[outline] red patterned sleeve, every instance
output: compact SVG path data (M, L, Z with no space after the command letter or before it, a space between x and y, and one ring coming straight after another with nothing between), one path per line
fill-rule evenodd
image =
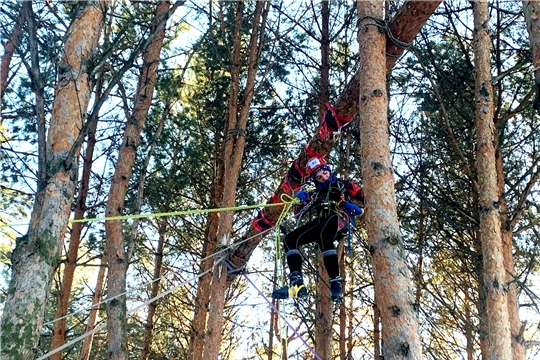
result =
M355 200L360 201L358 202L364 203L364 192L362 188L357 184L351 181L347 180L343 180L343 183L348 195Z

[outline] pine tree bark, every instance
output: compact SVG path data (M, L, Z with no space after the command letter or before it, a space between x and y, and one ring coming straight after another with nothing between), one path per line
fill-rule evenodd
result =
M533 107L540 113L540 2L533 0L523 0L523 10L528 32L529 34L530 47L532 51L532 62L534 74L534 85L536 96Z
M170 15L168 11L171 5L168 1L161 1L156 4L155 16L151 23L152 30L159 28L154 37L143 52L143 66L140 74L131 118L127 120L123 141L120 148L106 208L106 217L118 216L122 214L126 195L134 164L142 130L152 101L160 55L165 33L165 24L163 18ZM108 296L115 298L107 303L107 335L109 359L114 360L124 360L128 359L127 348L127 335L125 330L126 320L126 299L124 295L126 287L126 276L128 265L128 255L125 250L125 243L122 232L122 225L120 220L105 221L106 242L105 251L107 259L109 276L107 284Z
M524 344L523 329L519 316L519 305L517 295L517 290L513 276L515 273L515 267L513 255L513 236L512 231L519 217L517 214L511 221L508 215L506 203L502 197L505 191L504 186L504 170L502 164L502 156L498 150L497 163L497 169L499 181L499 194L502 200L501 205L501 213L504 214L501 218L504 262L507 273L506 281L509 285L508 298L508 309L511 329L513 360L525 360L526 356L526 349ZM534 74L534 87L536 95L533 107L540 113L540 3L536 1L523 1L524 15L529 36L530 47L532 51L532 62Z
M389 23L388 27L395 41L388 40L386 44L386 70L389 72L406 49L408 44L412 42L427 20L442 1L405 1L403 5ZM348 84L342 93L335 107L337 113L342 116L347 117L352 117L356 115L358 110L358 100L357 96L362 79L358 72Z
M159 280L161 276L163 260L163 254L167 224L167 217L160 219L161 223L159 229L159 238L154 257L154 269L152 286L150 296L150 298L154 298L158 295L160 282ZM154 324L154 318L157 307L157 302L155 301L149 304L146 320L142 350L139 360L148 360L150 356Z
M324 262L321 254L319 254L317 263L320 270L319 275L316 280L318 292L316 298L314 329L315 331L315 339L314 350L322 359L330 359L332 354L332 336L333 314L331 310L332 306L330 298L329 279L328 274L324 268Z
M477 309L478 315L481 320L479 322L477 331L478 335L478 340L482 359L488 359L489 353L488 328L487 321L487 307L486 302L487 298L486 291L486 286L484 285L482 251L482 245L479 238L478 230L474 235L473 243L474 255L473 263L474 265L474 272L478 280L477 288L478 294ZM474 204L478 204L478 199L474 199Z
M473 321L470 309L468 302L465 306L465 330L466 348L467 360L474 360L474 344L473 325L472 327Z
M219 213L210 213L207 219L207 223L205 229L205 242L203 246L203 259L199 272L200 276L197 285L197 289L193 319L191 324L190 347L189 355L191 360L203 360L202 356L204 348L206 324L208 313L208 309L210 298L210 286L212 278L212 273L207 271L212 268L214 261L214 257L209 255L214 254L217 244L217 233L219 217ZM217 198L217 194L222 194L223 188L217 184L222 184L222 180L217 180L214 184L211 197L210 208L215 208L219 202ZM222 179L222 174L215 177Z
M379 309L377 305L378 302L376 294L374 298L373 313L373 320L374 328L373 332L374 352L374 359L381 359L381 333L380 324L381 314Z
M17 21L14 27L11 35L8 41L4 43L4 53L0 59L0 108L2 108L1 104L5 93L6 88L8 85L8 77L12 58L15 51L18 47L20 42L20 37L23 32L22 25L24 21L22 14L22 11L20 11L18 16Z
M140 175L136 192L137 194L134 204L134 212L140 214L141 209L143 202L146 180L146 176L150 162L170 112L171 106L171 100L168 98L161 113L161 117L156 130L151 144L140 169ZM165 236L167 229L167 218L161 218L158 231L159 237L157 248L154 255L154 270L150 296L151 300L158 295L163 261L163 253L165 240ZM153 337L154 332L155 314L157 310L158 300L152 302L148 305L148 309L144 333L143 346L139 358L142 360L147 360L150 356ZM139 230L139 219L135 219L132 224L127 246L127 261L129 262L131 258ZM169 208L169 204L164 204L165 208Z
M55 319L61 319L54 323L53 332L50 350L52 351L58 347L63 345L66 339L66 328L67 318L63 318L67 313L77 261L82 232L85 223L81 222L75 222L72 226L67 254L61 282L61 287L57 302L57 306L55 314ZM90 124L88 132L88 137L86 145L86 152L83 159L83 166L82 177L75 206L74 219L82 219L86 211L86 204L92 167L92 162L94 150L96 142L95 132L97 128L98 119L96 114L94 119L90 119ZM50 360L62 360L62 352L59 351L50 356ZM98 89L100 89L103 83L103 73L98 82Z
M393 19L388 23L394 38L404 43L409 43L413 40L427 20L441 2L441 0L435 1L406 1ZM361 75L357 73L346 87L335 105L336 114L345 117L354 117L358 112L358 96L359 86L362 81ZM259 234L257 230L252 226L246 233L238 246L231 252L229 259L235 268L239 269L245 266L251 255L264 236ZM335 143L336 137L321 138L318 129L308 143L312 151L322 156L327 156ZM285 193L291 195L290 186L302 186L302 179L291 176L286 176L268 200L268 203L274 203L276 199L281 199L281 195ZM400 55L405 51L404 47L387 42L386 49L387 55L385 61L387 71L392 68ZM276 222L282 211L282 206L273 206L262 209L265 218L272 222ZM299 168L304 169L307 162L311 156L307 153L305 148L299 152L296 162ZM233 278L232 274L229 278L229 285ZM294 165L292 165L289 174L294 170Z
M90 96L90 81L86 67L86 60L94 53L101 29L103 14L100 2L90 1L81 6L81 12L73 20L66 37L60 74L56 89L46 147L47 172L43 186L38 189L27 234L18 240L12 256L12 275L2 317L0 341L0 359L34 359L44 315L46 300L53 271L57 266L67 226L77 178L77 161L67 158L83 124ZM66 168L66 162L71 163L71 167Z
M221 207L230 207L235 205L237 183L241 168L245 143L245 134L247 121L255 87L255 77L257 70L259 47L259 31L264 31L264 26L261 21L264 5L269 6L264 2L256 2L253 23L248 49L248 70L242 103L239 103L240 74L242 63L241 54L241 35L243 19L243 12L244 2L238 1L237 8L233 46L231 57L232 66L231 73L231 82L226 130L223 152L224 168L224 184ZM208 360L217 359L219 352L223 322L223 314L228 268L224 261L215 266L213 273L210 294L209 313L213 315L208 318L207 331L207 336L203 352L203 359ZM218 235L217 240L219 245L226 246L230 245L230 235L232 228L234 213L231 211L220 213L218 225Z
M339 359L344 360L346 359L347 350L346 349L348 339L347 332L347 314L352 312L352 302L353 296L350 296L351 302L350 301L351 307L347 308L346 300L350 297L344 296L344 301L339 307ZM340 274L342 274L343 279L343 283L344 295L349 291L347 287L349 283L349 279L345 271L346 256L345 253L344 246L341 244L338 249L338 255L340 260L339 264L340 270Z
M383 345L382 356L386 359L413 359L420 360L422 356L422 349L411 281L404 255L403 242L400 232L397 215L393 173L389 144L386 80L386 69L381 65L385 63L386 39L372 19L383 19L383 2L374 1L358 1L357 6L359 21L358 37L360 58L359 75L362 79L359 89L359 102L361 150L366 210L365 224L368 235L368 244L372 259L377 306L381 311Z
M217 236L219 217L219 213L209 213L205 227L204 239L202 253L202 259L200 266L192 321L191 326L189 348L189 360L202 360L202 356L204 348L206 326L210 297L210 286L212 278L212 273L208 271L214 266L214 255L217 245ZM221 196L223 193L223 185L224 160L221 156L222 147L218 140L213 144L215 161L214 164L214 175L210 195L209 208L218 208L221 201ZM212 14L212 5L210 2L209 28L212 28L213 17ZM209 31L207 36L214 37L213 33Z
M339 307L339 359L343 360L347 360L347 345L351 344L352 335L352 331L349 332L349 336L347 336L347 329L351 328L353 319L352 312L354 297L351 291L351 297L347 296L350 290L348 284L352 282L345 269L350 267L350 264L347 264L347 256L344 243L342 240L338 245L337 249L339 261L339 272L343 278L344 300ZM350 162L352 139L352 134L349 132L345 141L345 151L343 155L343 168L346 170L343 175L345 178L349 177ZM347 309L347 302L350 298L349 307ZM351 314L350 318L347 314ZM351 319L348 323L347 319Z
M314 324L315 352L326 359L331 357L332 347L332 330L333 320L332 305L330 300L329 279L327 272L324 269L324 263L321 255L317 264L320 276L316 277L317 289L316 314ZM326 108L326 104L329 100L330 52L329 24L330 14L330 2L324 1L321 4L321 65L320 70L321 74L319 100L319 113L324 115ZM321 116L319 123L323 120Z
M85 330L85 334L91 331L96 327L97 321L97 316L99 311L99 307L98 305L101 301L103 293L103 290L107 268L106 257L102 256L101 262L92 298L92 306L88 317L87 324ZM89 360L92 347L93 340L94 334L92 333L83 340L82 346L79 355L78 360Z
M482 251L484 271L484 284L486 291L489 349L491 359L512 359L512 353L510 327L508 313L506 274L504 264L500 217L494 141L495 143L493 92L491 81L490 44L490 37L488 31L489 14L487 2L479 1L473 3L474 25L474 48L476 120L476 136L477 146L476 159L478 175L480 240L482 244Z
M519 309L518 294L515 280L516 280L515 264L513 253L513 231L514 225L519 217L518 213L512 221L508 218L508 210L506 201L504 199L504 173L500 151L496 151L499 155L497 158L498 190L498 196L500 200L501 226L501 231L503 259L506 274L505 281L508 288L507 296L509 323L510 321L511 341L513 360L526 360L526 349L523 334L524 329L519 316Z

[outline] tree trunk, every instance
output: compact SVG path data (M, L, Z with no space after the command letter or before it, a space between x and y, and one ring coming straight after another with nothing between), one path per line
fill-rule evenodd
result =
M378 301L377 300L377 295L374 299L373 312L373 321L374 329L373 333L374 349L374 359L377 360L381 358L381 331L380 326L381 314L379 309L377 305Z
M535 110L540 111L540 4L538 1L530 0L523 0L523 10L528 32L529 34L530 47L532 51L532 62L534 74L534 86L536 94L535 102L533 106Z
M210 297L210 286L212 278L212 273L208 271L214 266L214 254L217 244L217 234L219 218L219 213L208 213L207 218L202 253L202 260L200 264L194 308L193 316L191 324L190 340L189 345L189 360L202 360L203 349L204 350L206 326ZM223 194L223 185L224 160L221 156L221 146L218 140L213 144L214 150L214 176L210 195L209 208L218 208L221 200L220 194ZM212 5L210 2L209 7L209 29L211 29L213 20L212 11ZM208 35L213 38L213 33L209 30ZM214 138L219 139L218 133Z
M319 254L318 259L319 276L317 276L317 288L318 292L316 298L314 329L315 333L315 343L314 350L322 359L330 359L332 354L332 322L333 318L332 307L330 296L329 281L329 277L324 267L324 263L321 254Z
M388 40L386 44L386 61L385 59L387 74L391 70L399 58L406 49L406 44L410 44L414 39L428 19L442 1L423 1L405 1L399 10L389 23L388 28L398 43ZM342 93L335 107L337 113L345 117L353 117L357 114L358 108L358 98L357 96L362 79L358 71L348 84Z
M478 341L481 355L481 359L488 359L489 351L489 342L487 338L488 330L487 321L486 290L484 283L482 253L482 245L479 239L479 231L475 231L474 236L475 236L472 242L474 251L473 254L474 273L478 280L477 290L478 292L477 309L479 320L477 332L478 334ZM475 199L474 203L478 205L478 199Z
M162 268L164 243L167 226L167 218L165 217L161 219L161 224L159 230L159 236L158 245L156 249L154 261L154 269L152 286L150 298L155 298L159 292L159 287ZM154 325L154 318L157 307L157 300L149 304L146 321L144 334L143 347L139 360L145 360L149 359Z
M473 325L472 327L473 321L470 309L468 302L468 294L465 306L465 330L466 348L467 360L474 360L474 344Z
M521 322L519 318L519 305L517 297L517 291L514 279L515 270L513 254L513 225L517 220L517 214L511 222L508 217L506 203L502 197L504 193L504 174L502 164L502 158L499 154L497 157L497 168L499 180L499 193L503 201L501 203L501 212L504 214L501 219L504 263L507 273L506 281L509 285L508 300L508 309L511 329L513 360L525 360L526 356L526 349L524 345L523 330ZM536 97L533 107L540 112L540 4L536 1L523 1L524 14L530 41L530 47L532 51L532 63L534 71L534 78Z
M205 337L206 323L210 298L210 286L212 278L212 273L207 273L208 270L211 269L214 263L214 257L209 255L214 254L217 244L217 232L219 217L219 213L209 213L205 230L205 242L203 246L203 260L200 267L199 274L205 274L200 276L197 285L197 289L193 319L191 324L190 349L189 353L191 360L203 360L202 356L205 343ZM221 191L213 191L212 199L215 199L217 195L222 193L223 189L221 187ZM219 204L219 201L210 201L211 208ZM212 189L217 189L218 183L223 183L218 179ZM218 175L217 178L223 178Z
M317 277L317 291L316 314L314 324L315 352L326 359L331 357L332 347L332 326L333 322L332 305L330 300L329 279L327 272L324 269L324 263L321 255L319 256L318 267L320 276ZM320 119L319 123L321 123L326 110L326 104L329 100L329 75L330 69L329 56L330 47L329 32L330 2L324 1L321 4L321 65L320 70L321 74L319 100L319 109Z
M429 17L441 2L441 0L435 1L406 1L388 25L394 37L401 42L408 43L413 40ZM358 91L361 80L363 80L358 72L345 88L335 106L336 113L347 118L353 118L358 113ZM297 174L296 166L302 171L311 156L307 153L306 149L302 149L297 157L296 164L292 165L289 171L267 202L272 203L280 201L282 194L287 193L291 195L290 187L300 187L303 181ZM245 266L251 255L264 236L262 235L257 236L258 232L253 225L244 236L241 244L235 247L229 258L234 267L239 269ZM317 130L308 143L309 148L314 152L322 156L327 156L332 148L337 138L333 136L322 138ZM388 55L385 60L387 71L392 68L396 61L398 56L404 52L404 48L388 42L386 46L386 51ZM265 218L272 222L276 222L282 211L282 206L273 206L262 209ZM232 282L232 274L229 278L229 284ZM251 240L245 241L248 237Z
M321 4L321 65L320 70L321 74L319 100L319 114L324 114L326 110L326 104L329 100L329 82L330 64L329 60L330 56L330 37L329 30L330 8L330 2L324 0Z
M346 295L348 291L349 280L345 271L346 267L345 268L346 259L345 250L343 244L341 243L338 248L338 255L340 260L339 264L340 272L341 276L343 277L344 299L343 303L339 305L339 359L346 360L347 349L346 348L348 339L347 332L347 314L349 311L352 312L352 302L353 296L350 297L351 303L350 311L347 307L346 300L349 298Z
M38 344L40 330L43 322L46 300L53 271L57 266L70 213L77 177L76 159L66 159L82 127L90 96L90 83L88 75L85 71L84 63L93 53L99 38L103 14L100 2L87 2L81 8L81 13L73 20L66 37L60 76L57 85L46 147L46 159L48 171L44 185L38 189L27 234L19 239L12 256L12 275L2 317L0 341L2 345L0 355L1 359L28 359L35 358L35 350ZM65 168L66 160L73 165L69 168Z
M241 168L245 143L246 124L254 92L259 50L259 30L261 15L266 2L257 2L256 4L248 51L248 71L242 104L239 104L239 86L242 61L240 56L243 13L244 2L239 1L237 7L235 30L233 41L231 79L228 115L223 153L224 165L224 189L221 203L221 207L230 207L235 205L237 183ZM223 312L228 269L227 263L223 262L215 266L210 291L210 297L209 312L213 315L208 319L207 330L207 336L203 352L203 359L208 360L217 359L219 352L223 319ZM218 245L229 246L234 213L229 211L220 214L218 226ZM264 31L264 23L262 27L260 31Z
M277 315L275 313L273 308L269 308L269 322L268 341L268 345L266 353L266 360L273 360L274 338L274 334L276 331L275 320ZM278 276L279 268L280 264L276 261L274 262L274 266L272 280L273 288L276 288L278 281ZM276 306L278 299L272 299L272 305Z
M500 200L500 215L503 258L506 273L506 277L505 281L508 287L507 299L508 305L508 312L510 324L511 337L513 360L526 360L526 350L523 335L523 327L519 315L519 307L516 281L515 266L513 252L513 230L516 224L522 216L522 211L515 212L514 216L510 220L507 203L504 197L505 189L505 175L503 165L503 160L499 142L497 142L495 153L498 189L498 197ZM495 139L499 138L497 124L495 124Z
M362 172L364 177L364 185L366 208L366 226L369 242L369 250L372 256L375 290L382 322L383 357L388 360L399 359L422 359L421 343L418 331L418 322L416 310L413 306L414 300L411 281L409 277L396 210L393 170L390 153L387 112L386 69L381 65L385 63L386 39L370 18L381 19L383 15L383 2L374 1L359 1L357 5L359 20L358 38L360 58L359 75L362 79L359 90L359 112L361 119L359 129L361 141Z
M20 40L20 35L23 33L22 26L24 20L22 15L22 11L20 11L15 25L13 29L12 33L8 41L4 45L4 53L0 60L0 109L2 102L3 96L8 85L8 77L12 58L16 48L18 48Z
M140 75L131 118L127 121L122 144L120 148L106 208L106 217L122 215L124 203L144 123L152 101L160 55L165 33L165 22L161 20L169 14L170 3L166 1L161 1L156 4L155 16L151 24L152 29L160 28L143 53L143 65ZM128 261L122 231L121 221L117 220L105 221L106 239L105 251L109 268L108 285L107 283L108 297L115 297L112 301L107 302L107 333L109 360L124 360L128 359L127 350L127 335L125 330L126 312L126 296L117 296L125 292Z
M339 272L343 279L344 298L342 303L339 307L339 360L347 360L347 345L351 342L352 332L349 332L349 336L347 336L347 329L351 327L352 323L352 312L354 297L351 292L351 297L347 296L349 283L352 284L352 280L347 276L346 269L350 267L347 261L347 253L349 250L347 244L347 251L343 240L338 243L337 251L339 260ZM352 135L349 131L345 140L345 149L341 163L343 164L343 177L346 178L350 176L349 170L350 168L350 163ZM346 301L350 298L350 308L347 308ZM352 237L352 232L347 235ZM346 316L351 313L351 316ZM350 319L349 322L346 320Z
M508 219L506 202L503 200L501 203L501 218L501 231L503 258L505 273L505 282L508 287L507 299L509 320L511 335L511 341L513 360L526 360L526 351L523 334L523 327L519 315L519 306L516 282L515 264L513 254L513 236L511 223ZM504 185L499 188L499 197L501 200L504 192ZM500 179L502 176L502 160L501 162L501 171L497 171Z
M99 311L99 307L97 304L101 302L107 267L106 261L106 257L104 255L101 260L101 264L99 269L95 288L94 293L92 297L92 307L90 311L86 326L85 333L92 331L95 327L97 322L97 316ZM78 360L89 360L93 341L94 333L92 333L84 339L79 355Z
M78 255L78 251L81 239L81 235L85 223L81 222L75 222L72 225L68 250L62 278L60 294L58 295L57 306L55 314L55 319L60 319L54 325L51 345L50 349L51 351L64 344L66 337L66 328L67 318L63 318L67 313ZM86 211L86 201L88 193L92 164L93 155L96 142L95 132L97 128L98 119L96 114L96 119L90 119L90 124L86 149L83 161L83 168L82 177L75 208L74 215L74 219L82 219ZM62 352L59 351L50 356L50 360L62 360ZM97 88L100 89L103 83L103 74L102 72Z
M479 1L473 3L474 23L474 47L476 119L477 162L479 197L479 219L484 271L484 285L487 291L486 295L489 347L490 359L512 359L511 339L508 312L506 277L503 254L503 247L501 233L497 176L495 161L493 103L493 91L491 81L490 46L490 37L488 31L489 14L487 2Z

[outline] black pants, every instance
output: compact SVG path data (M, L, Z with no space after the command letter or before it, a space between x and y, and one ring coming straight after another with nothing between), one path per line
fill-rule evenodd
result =
M343 230L340 230L342 222L337 213L332 213L325 217L318 218L299 227L286 235L284 241L287 262L290 272L298 271L302 271L302 256L298 247L311 243L316 242L321 250L325 267L329 275L330 279L336 278L339 274L338 260L337 253L334 243L335 239L340 239L343 235Z

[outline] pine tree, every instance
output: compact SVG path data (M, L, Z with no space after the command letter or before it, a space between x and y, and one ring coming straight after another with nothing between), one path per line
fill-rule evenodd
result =
M488 31L489 16L487 2L480 1L473 4L475 34L474 43L476 122L476 140L477 144L476 161L478 173L479 217L479 229L484 269L484 283L486 287L486 295L489 345L489 357L493 359L508 359L512 358L509 320L506 289L504 283L506 279L502 243L497 182L497 174L495 165L494 128L493 110L494 106L493 91L491 83L490 38Z
M73 20L65 42L65 49L52 111L52 118L45 147L42 161L46 161L33 209L31 224L26 235L18 239L12 258L13 267L9 293L2 316L1 351L2 359L27 359L34 358L44 314L45 304L53 272L58 263L61 248L66 230L77 177L77 161L74 156L79 150L73 147L84 122L84 118L90 95L90 81L85 62L94 54L102 24L103 14L100 2L90 1L79 7L79 12Z

